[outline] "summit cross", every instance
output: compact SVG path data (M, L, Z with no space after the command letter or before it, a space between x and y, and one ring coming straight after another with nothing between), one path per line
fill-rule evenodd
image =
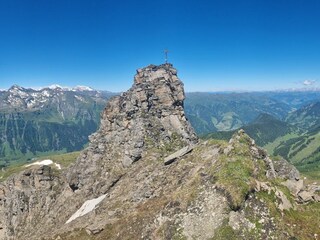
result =
M164 50L165 56L165 62L167 65L168 61L168 52L170 52L166 49Z

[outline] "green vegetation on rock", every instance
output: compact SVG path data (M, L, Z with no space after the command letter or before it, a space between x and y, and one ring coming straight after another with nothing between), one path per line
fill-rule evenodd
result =
M18 173L26 169L26 165L31 164L36 161L40 161L45 159L49 159L53 161L55 163L60 164L62 168L66 168L76 161L77 157L79 156L80 152L70 152L72 153L58 154L44 156L37 158L30 162L26 163L25 162L21 163L16 163L11 165L7 167L3 167L0 173L0 181L4 181L5 180L10 176L16 173Z

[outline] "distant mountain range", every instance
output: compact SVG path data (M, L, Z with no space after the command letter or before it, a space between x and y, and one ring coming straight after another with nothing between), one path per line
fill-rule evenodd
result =
M13 88L19 88L32 90L36 91L40 91L44 89L61 89L65 91L98 91L92 88L91 87L78 85L74 87L60 86L62 85L54 84L49 86L43 87L36 87L38 88L29 87L25 88L21 87L20 86L15 84L8 89L0 89L0 91L5 91L9 90Z
M291 112L305 105L316 101L320 99L320 92L305 91L303 92L266 92L232 93L187 93L187 97L185 103L185 108L186 114L197 133L201 135L213 132L234 130L251 123L261 114L265 113L273 116L280 120L285 120Z
M269 114L264 113L259 115L254 121L242 127L254 140L255 138L257 144L267 149L270 154L283 157L297 166L302 171L320 171L320 100L310 103L294 111L288 113L287 117L281 120ZM228 140L236 130L229 131L223 131L210 133L205 135L204 138L214 138Z
M0 91L0 164L5 165L13 161L30 158L50 152L68 152L82 149L88 141L88 135L95 131L99 125L100 113L105 106L108 99L118 93L104 91L98 91L86 86L66 87L55 85L38 89L26 88L14 85L6 91ZM267 147L272 153L281 155L287 158L294 156L294 152L287 150L292 138L310 135L309 139L313 139L312 134L319 132L319 111L320 91L280 91L276 92L220 93L186 93L185 113L198 135L202 136L229 139L235 129L243 128L254 139L258 145Z
M286 121L291 123L300 128L307 131L311 130L313 127L317 128L320 124L320 101L319 101L304 106L297 110L289 114Z
M320 170L320 101L304 106L297 110L289 114L285 121L289 124L293 130L283 135L279 135L279 137L270 143L265 146L271 152L275 155L279 155L282 156L298 166L302 170Z
M107 99L116 94L113 93L97 91L87 87L79 87L68 89L57 86L46 87L38 90L14 85L6 91L0 91L0 163L5 166L11 161L34 157L40 154L59 151L64 152L68 152L82 149L84 145L88 142L88 136L98 128L100 116L100 113L105 106Z
M240 128L244 130L248 135L254 139L259 146L264 146L269 143L272 142L280 136L286 135L295 129L295 128L271 115L264 113L262 113L253 121L247 125L239 127L239 129L227 131L219 131L204 135L204 138L214 138L226 140L229 140L235 132L237 132Z

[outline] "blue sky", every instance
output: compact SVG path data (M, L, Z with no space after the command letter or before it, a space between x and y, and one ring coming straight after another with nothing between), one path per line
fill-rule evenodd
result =
M85 85L100 89L114 91L123 91L131 87L136 69L152 63L159 64L164 61L163 50L169 48L169 61L179 70L179 76L184 83L187 91L248 90L268 90L319 86L320 76L320 1L316 0L194 0L165 0L159 1L117 0L0 0L0 88L7 88L14 84L29 87L38 87L56 84L67 86Z

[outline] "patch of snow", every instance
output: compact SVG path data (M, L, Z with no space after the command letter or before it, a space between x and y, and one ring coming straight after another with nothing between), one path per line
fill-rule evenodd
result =
M23 90L24 88L16 84L12 85L9 89L9 91L12 90Z
M80 101L85 102L85 99L83 97L75 95L74 97Z
M30 89L35 91L39 91L43 89L43 87L27 87Z
M27 108L32 108L35 104L36 106L37 101L34 99L32 99L28 101L27 104Z
M54 164L60 171L61 169L61 165L53 162L52 160L48 159L40 161L38 161L27 165L24 167L27 167L35 165L49 165Z
M7 101L10 105L15 106L21 106L25 103L24 102L21 98L18 98L12 95L9 95L7 99Z
M101 196L100 197L89 200L86 201L66 222L65 224L67 224L79 217L80 217L90 212L95 209L98 204L106 197L106 194L105 194Z
M62 110L60 113L63 119L65 120L64 112Z
M33 163L28 165L26 165L26 167L34 165L49 165L53 164L53 161L49 159L45 159L47 160L43 160L39 162L39 161Z
M42 91L46 89L56 90L71 91L75 92L78 91L96 91L96 90L90 87L86 86L78 85L74 87L62 86L58 84L51 84L53 85L43 87L33 88L29 88L38 91ZM22 89L22 88L18 86L14 86L15 88L19 88L18 87ZM13 88L12 86L11 88Z
M59 84L55 84L51 85L45 88L48 88L54 90L60 90L71 91L72 89L72 88L64 86L58 85Z
M28 95L24 90L24 89L18 86L15 86L11 88L7 91L10 92L12 95L17 96L21 96L19 97L24 98L28 97Z
M71 89L73 91L96 91L92 88L87 86L81 86L79 85Z
M45 89L42 93L43 96L45 97L49 97L50 95L50 93L46 90Z
M57 169L61 170L61 165L57 163L54 163L57 168Z
M57 84L54 84L47 87L50 89L62 88L60 89L64 88L63 87Z

